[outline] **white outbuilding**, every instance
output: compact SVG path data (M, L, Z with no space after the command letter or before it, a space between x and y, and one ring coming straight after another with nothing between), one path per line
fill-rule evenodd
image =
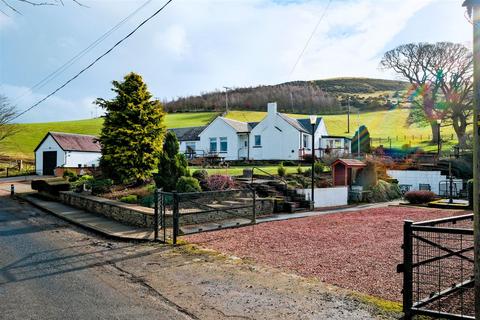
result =
M95 136L77 134L54 132L48 132L39 144L34 151L35 157L36 171L37 175L54 175L55 168L59 167L68 168L91 167L98 166L101 155L101 148L100 144Z

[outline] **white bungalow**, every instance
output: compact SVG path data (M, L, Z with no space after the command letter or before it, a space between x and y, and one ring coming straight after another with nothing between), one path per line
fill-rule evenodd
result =
M34 151L35 157L36 171L37 175L53 175L56 167L74 168L98 166L101 155L101 147L95 136L54 132L48 132L39 144Z
M267 116L257 125L252 130L250 136L250 143L252 147L251 155L250 159L261 160L298 160L307 155L313 154L311 149L312 141L312 126L309 119L295 119L281 113L277 112L277 103L269 103ZM328 135L326 127L322 118L316 118L314 137L317 150L322 136Z
M191 157L210 155L218 156L227 160L298 160L312 153L311 146L312 140L312 126L309 119L295 119L278 112L276 103L269 103L267 116L260 122L243 122L222 117L218 117L206 127L198 127L178 129L170 129L176 133L180 143L180 150ZM350 143L348 138L336 137L329 137L323 118L317 117L315 125L315 131L313 135L315 142L315 152L317 156L323 156L330 151L345 155L350 153ZM339 147L337 141L341 142Z

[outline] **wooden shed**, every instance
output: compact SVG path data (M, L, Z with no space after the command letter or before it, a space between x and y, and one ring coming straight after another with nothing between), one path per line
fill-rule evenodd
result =
M354 180L358 171L366 167L366 163L359 160L353 159L338 159L332 164L332 168L333 182L334 186L350 186Z

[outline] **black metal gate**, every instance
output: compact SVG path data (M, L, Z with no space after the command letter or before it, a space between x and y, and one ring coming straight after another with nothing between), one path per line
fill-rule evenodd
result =
M398 266L398 272L403 272L403 310L407 320L416 315L424 315L449 319L474 319L474 247L473 214L415 223L411 221L405 221L404 228L404 263Z
M256 194L254 189L240 189L188 193L166 192L160 190L156 190L155 195L155 205L154 226L155 240L166 242L170 239L176 245L178 236L203 232L213 231L228 228L239 227L256 223Z

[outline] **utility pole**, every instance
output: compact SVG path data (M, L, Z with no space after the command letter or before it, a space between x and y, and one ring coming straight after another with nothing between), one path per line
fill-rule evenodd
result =
M347 122L347 133L350 133L350 111L351 113L350 104L350 97L348 97L347 100L348 105Z
M228 97L228 90L229 90L232 88L224 86L226 87L224 87L225 91L225 115L227 114L229 110Z
M480 117L480 112L480 0L466 0L463 4L467 9L471 16L473 12L473 41L474 81L474 129L473 176L473 190L474 224L474 240L475 284L475 318L480 320L480 206L479 199L480 186L479 182L480 176Z

